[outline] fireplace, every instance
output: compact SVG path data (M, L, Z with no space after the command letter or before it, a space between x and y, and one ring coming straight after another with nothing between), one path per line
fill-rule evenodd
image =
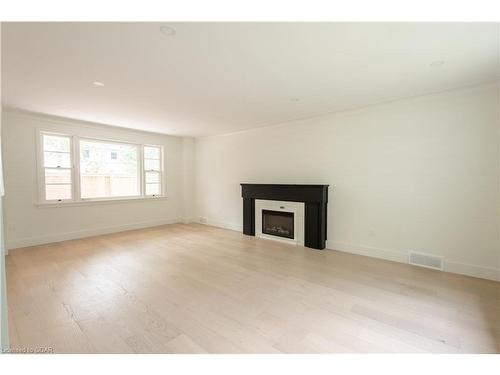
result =
M262 184L253 184L241 183L243 203L243 233L247 235L276 240L317 249L324 249L326 244L327 230L327 219L328 185Z
M262 212L262 233L266 234L285 238L294 239L294 212L284 212L264 209Z

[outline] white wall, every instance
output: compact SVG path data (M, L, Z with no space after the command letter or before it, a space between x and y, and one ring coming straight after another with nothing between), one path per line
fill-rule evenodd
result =
M9 347L8 333L6 289L5 274L5 252L3 226L3 188L2 159L2 154L0 151L0 349ZM0 143L1 141L2 123L1 119L2 107L1 89L0 92ZM0 88L1 86L1 35L2 25L0 22Z
M179 221L183 216L183 138L175 137L106 126L18 111L3 109L3 144L6 194L5 199L5 231L7 247L12 248L87 236L96 234L156 225ZM79 205L81 206L41 208L37 206L36 153L35 146L37 129L47 130L65 133L135 142L159 144L164 146L165 153L166 199L158 199Z
M197 139L195 156L197 217L202 217L210 224L241 230L242 220L242 203L239 183L330 183L328 215L328 248L405 262L409 249L446 256L446 270L494 279L499 278L499 221L498 212L499 190L498 85L490 84L467 89L419 97L337 114L291 122L278 126L231 134Z
M194 221L194 188L195 178L194 165L195 143L193 138L187 137L183 137L183 166L182 164L183 171L183 203L183 222L188 223Z
M195 139L172 137L4 109L2 135L6 181L5 214L7 247L11 248L171 222L203 218L210 224L241 230L242 220L241 182L270 183L330 183L328 247L335 249L404 262L410 249L446 256L446 270L494 279L498 278L500 261L498 201L500 188L498 86L491 84L467 89L409 99L362 109L233 134ZM91 136L163 144L166 151L166 175L168 199L56 208L37 208L35 133L36 128Z

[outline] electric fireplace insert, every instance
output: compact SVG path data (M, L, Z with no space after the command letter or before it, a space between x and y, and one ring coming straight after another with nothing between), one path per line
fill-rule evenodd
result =
M292 239L294 239L294 213L290 212L285 212L269 210L262 210L262 233L270 235Z

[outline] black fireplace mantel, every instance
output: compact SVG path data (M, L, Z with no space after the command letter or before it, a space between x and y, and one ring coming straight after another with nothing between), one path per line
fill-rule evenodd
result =
M306 185L284 184L250 184L242 183L243 213L243 234L255 236L255 199L286 201L305 202L305 233L304 242L305 246L317 249L324 249L327 235L327 215L328 189L329 185Z

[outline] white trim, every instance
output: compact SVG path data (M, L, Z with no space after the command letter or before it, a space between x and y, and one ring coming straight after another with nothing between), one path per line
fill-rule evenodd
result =
M37 204L37 208L55 208L68 207L81 206L94 205L109 204L120 203L137 202L141 202L155 200L165 200L169 198L166 196L140 196L136 197L128 197L106 198L85 199L80 201L74 201L53 202L41 203Z
M401 263L408 264L408 252L402 251L377 248L366 246L335 241L327 241L326 245L326 249L339 251L343 252ZM445 260L445 267L444 272L469 276L496 281L500 281L500 269L465 263L449 260ZM205 221L197 220L195 221L201 224L211 226L242 232L242 224L231 223L205 218Z
M95 203L133 201L137 200L165 198L165 175L164 171L165 159L164 146L148 143L140 143L88 136L81 136L74 134L54 132L43 128L36 128L35 134L36 140L35 144L36 152L37 184L38 198L37 207L41 208L67 206L77 206ZM123 197L108 197L86 198L81 198L80 149L80 141L85 141L131 145L137 147L138 181L137 180L139 195ZM45 181L45 169L44 162L43 135L51 135L69 138L70 142L70 156L71 168L65 168L71 170L71 190L72 198L61 200L45 200L45 193L46 186ZM145 192L144 146L158 148L160 152L160 156L159 160L160 166L159 175L159 181L160 188L159 195L146 195Z
M103 137L82 136L77 136L79 135L74 134L75 137L79 138L79 140L87 140L92 142L103 143L114 143L123 144L140 147L142 144L136 142L119 140Z
M497 86L499 83L499 79L492 79L494 80L463 86L458 88L454 88L423 94L419 94L398 98L379 101L375 103L353 107L341 110L337 110L314 114L309 116L299 117L287 120L267 124L256 127L213 134L207 135L191 135L194 137L203 139L224 136L231 136L237 134L263 131L264 129L285 127L294 123L300 123L308 120L324 118L332 116L349 116L354 113L360 112L372 108L383 107L395 103L407 101L414 101L433 96L437 96L449 93L458 92L462 92L466 90L470 90L481 89L482 87ZM8 110L17 110L17 108L9 107Z
M327 241L326 245L327 249L335 250L353 254L365 256L392 261L408 264L408 252L376 248L360 245L351 244L334 241ZM500 269L492 267L487 267L473 264L463 263L451 260L444 260L444 272L454 273L496 281L500 281Z
M41 203L62 203L73 202L75 199L75 174L74 145L75 141L73 136L69 134L42 130L43 129L36 129L36 142L37 174L37 180L38 202ZM43 146L44 144L43 137L46 135L51 136L55 136L69 139L70 148L69 152L60 152L63 153L69 153L70 161L70 167L57 168L55 167L45 167L45 151ZM53 200L46 200L46 184L45 179L46 169L55 169L70 170L70 174L71 182L67 185L71 185L71 199Z
M111 200L115 198L121 198L125 199L130 198L140 198L144 197L144 193L141 188L142 188L141 180L143 170L141 169L142 153L141 155L142 144L135 143L129 142L125 142L117 140L113 140L102 138L98 138L82 136L75 135L76 142L78 145L78 152L80 152L80 145L82 141L107 144L113 144L129 146L133 146L136 148L137 162L137 188L138 194L129 196L119 197L114 196L108 197L99 197L83 198L81 195L81 180L79 186L80 194L74 197L75 202L81 202L93 200L104 200L106 199ZM79 155L78 158L78 163L75 167L76 174L79 176L79 181L81 176L80 164Z
M142 144L141 151L141 158L142 164L141 162L142 184L142 195L146 197L157 197L158 195L146 195L146 173L149 172L159 173L159 197L165 195L165 191L164 187L165 183L164 178L164 150L162 145ZM159 159L155 159L145 158L144 148L146 147L155 148L159 148L160 155ZM146 170L145 167L146 160L159 160L159 170Z
M500 281L500 270L492 267L486 267L472 264L464 263L453 261L445 261L445 271L447 272L475 277L497 281Z
M79 170L80 172L80 143L78 137L72 136L72 148L74 155L72 155L73 165L73 172L72 170L73 176L72 181L74 186L73 187L73 201L76 202L81 198L81 180Z
M241 224L232 223L224 222L212 219L205 218L205 220L203 221L199 220L198 223L210 226L212 226L220 228L242 232L243 228L243 225Z
M326 241L326 247L327 249L340 251L358 255L360 255L397 262L402 263L408 263L408 256L407 252L377 248L367 246L335 241Z
M146 145L141 145L138 150L139 157L138 160L138 165L140 176L139 188L141 196L145 196L145 179L146 179L145 175L144 162L145 164L144 155L144 146Z
M171 219L158 220L113 226L77 231L68 232L43 236L32 237L10 241L7 238L6 247L12 251L18 248L45 244L94 236L132 230L153 227L181 222L179 218L173 218Z

